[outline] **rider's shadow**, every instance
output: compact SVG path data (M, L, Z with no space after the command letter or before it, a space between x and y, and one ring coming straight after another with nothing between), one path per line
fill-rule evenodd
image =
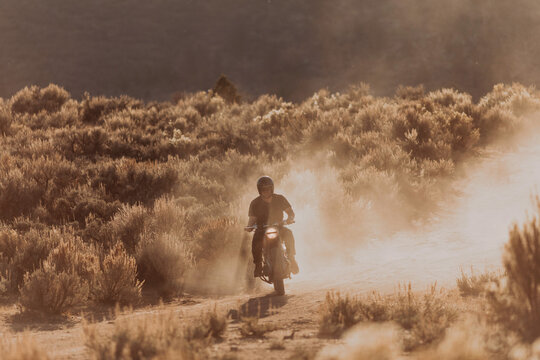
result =
M255 317L262 318L270 315L279 308L287 304L288 300L288 295L282 296L268 295L249 299L246 303L242 304L239 310L239 314L229 314L234 318L239 316L241 317Z

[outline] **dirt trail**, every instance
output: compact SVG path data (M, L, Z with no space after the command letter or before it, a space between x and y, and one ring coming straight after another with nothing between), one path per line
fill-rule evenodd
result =
M299 237L299 263L305 265L301 274L286 283L287 295L282 297L267 296L272 290L266 286L257 293L217 298L191 298L188 303L178 301L161 307L148 307L135 310L131 316L157 311L176 311L188 321L196 318L204 311L216 306L221 311L232 312L226 337L223 342L211 346L210 352L216 357L232 352L241 359L286 359L296 348L317 349L337 341L318 339L318 311L328 289L351 293L364 293L376 290L383 293L392 292L398 283L411 282L416 290L422 290L429 284L437 281L439 285L453 287L462 267L467 271L472 266L479 271L500 267L502 250L510 225L515 221L521 222L525 217L525 211L532 208L531 195L540 181L540 144L530 141L509 152L491 152L481 161L470 165L466 177L459 186L462 192L458 200L436 219L416 230L399 233L385 239L371 239L349 253L345 264L338 259L330 259L315 266L302 256L303 243ZM21 318L14 306L0 310L0 332L14 331L19 332L26 328L54 359L85 359L90 357L85 348L80 316L58 323ZM238 312L251 316L261 316L261 321L276 324L279 330L273 332L264 340L241 338L235 317ZM285 347L281 350L269 350L273 341L280 341ZM113 321L105 319L99 325L105 329L110 328ZM282 339L296 330L293 341Z

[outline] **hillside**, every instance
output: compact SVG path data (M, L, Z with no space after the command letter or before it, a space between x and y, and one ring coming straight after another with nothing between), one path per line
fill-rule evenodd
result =
M327 1L319 0L267 1L233 0L186 1L166 0L144 2L129 0L67 1L5 0L0 5L0 97L7 98L28 84L43 86L53 83L61 85L77 99L86 91L94 95L118 96L124 94L147 100L169 100L174 93L210 88L221 73L228 75L250 100L262 94L275 94L290 101L300 101L322 88L343 92L350 83L370 83L375 94L390 96L398 85L424 85L428 91L450 86L479 98L499 82L532 85L539 83L538 61L540 50L537 40L540 34L537 18L540 4L531 0L521 0L510 3L504 0L484 1L465 0L451 1L391 0L358 2L350 0Z

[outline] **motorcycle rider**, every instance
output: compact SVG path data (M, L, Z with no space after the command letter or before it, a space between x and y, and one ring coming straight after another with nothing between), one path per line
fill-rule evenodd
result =
M284 196L279 194L274 194L274 181L268 176L261 176L257 182L257 188L260 196L251 201L248 214L249 218L245 230L249 232L253 230L249 228L255 224L258 227L253 236L252 243L252 253L255 266L254 277L258 277L262 275L262 251L264 232L263 226L278 223L283 223L279 228L280 235L286 247L288 257L291 264L291 272L296 275L299 271L298 265L295 259L295 247L294 238L291 230L283 226L294 222L295 215L290 204ZM287 219L283 222L283 211L288 215Z

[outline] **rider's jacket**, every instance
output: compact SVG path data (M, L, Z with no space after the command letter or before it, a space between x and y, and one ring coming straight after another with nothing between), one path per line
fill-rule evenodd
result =
M270 204L263 200L261 196L259 196L253 200L250 204L249 209L249 217L256 217L256 223L259 228L265 225L270 225L279 222L283 220L283 211L291 207L291 206L287 199L283 195L277 194L273 194Z

